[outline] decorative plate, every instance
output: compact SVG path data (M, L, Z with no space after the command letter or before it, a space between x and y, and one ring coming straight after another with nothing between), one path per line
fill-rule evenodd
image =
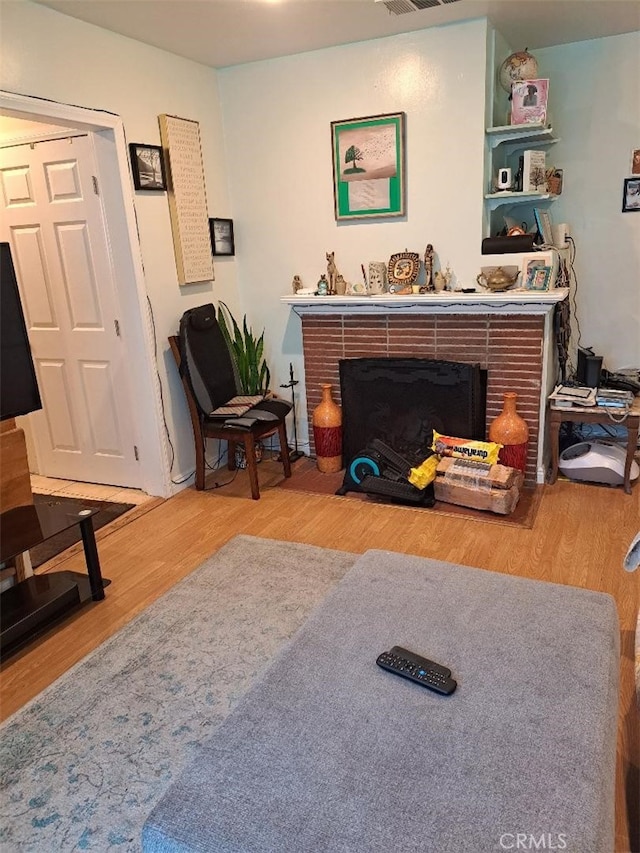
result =
M420 267L420 259L417 253L405 251L392 255L388 264L388 277L390 285L398 285L409 286L413 284L417 279Z

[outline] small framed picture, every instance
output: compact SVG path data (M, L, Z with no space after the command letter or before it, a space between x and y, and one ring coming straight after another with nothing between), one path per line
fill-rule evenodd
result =
M162 148L159 146L134 143L129 144L130 157L135 189L149 191L166 191L167 188Z
M640 176L640 148L632 149L631 158L631 165L630 174L633 176Z
M532 80L517 81L512 84L511 125L532 124L545 124L547 117L547 108L549 79L530 79Z
M212 252L214 256L231 256L235 255L235 250L233 220L225 218L210 218L209 221Z
M527 256L523 259L522 278L522 286L527 290L544 291L549 290L551 283L552 267L545 265L544 260L539 257L533 256Z
M534 208L534 217L538 231L542 237L543 243L548 246L553 245L553 237L551 217L549 211Z
M636 212L640 211L640 178L626 178L624 182L622 212Z

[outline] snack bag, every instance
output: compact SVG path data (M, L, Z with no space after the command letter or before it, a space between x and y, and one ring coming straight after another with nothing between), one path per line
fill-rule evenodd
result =
M422 490L428 486L436 477L436 471L439 460L438 455L434 454L429 457L417 467L411 469L408 478L409 482L417 488Z
M446 436L440 434L434 430L432 448L438 455L471 460L491 464L497 464L499 452L503 445L493 442L489 442Z

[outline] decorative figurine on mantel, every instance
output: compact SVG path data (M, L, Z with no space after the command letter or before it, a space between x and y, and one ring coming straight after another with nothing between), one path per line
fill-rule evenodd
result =
M430 292L434 290L433 275L433 259L434 251L432 243L426 246L424 258L425 274L424 292Z
M318 282L317 287L317 295L324 296L329 294L329 287L326 276L325 274L322 274Z
M434 287L436 292L441 292L449 289L449 287L452 277L452 272L449 266L447 265L445 272L437 271L434 274Z
M303 288L303 283L302 283L300 275L294 275L293 278L292 285L293 293L296 294Z
M337 291L337 281L338 273L335 261L335 252L326 253L327 267L328 293L330 295L336 295Z

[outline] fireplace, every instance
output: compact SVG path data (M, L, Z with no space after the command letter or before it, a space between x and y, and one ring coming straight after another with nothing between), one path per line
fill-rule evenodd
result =
M529 425L529 442L524 483L531 486L544 481L545 470L543 421L546 396L553 386L554 368L551 364L553 349L551 313L554 304L544 305L545 313L494 313L478 315L448 314L356 313L341 313L338 306L329 314L320 313L311 306L302 316L306 398L309 423L314 408L320 401L322 383L332 383L337 403L340 384L339 361L345 359L375 357L381 358L414 357L478 364L487 372L485 438L490 423L501 412L504 392L515 391L518 395L518 410ZM310 434L311 455L316 451Z
M432 443L433 431L468 438L485 439L486 382L487 374L479 365L441 360L390 357L343 359L339 361L340 389L343 412L343 454L345 466L375 438L380 439L416 466L425 460Z

